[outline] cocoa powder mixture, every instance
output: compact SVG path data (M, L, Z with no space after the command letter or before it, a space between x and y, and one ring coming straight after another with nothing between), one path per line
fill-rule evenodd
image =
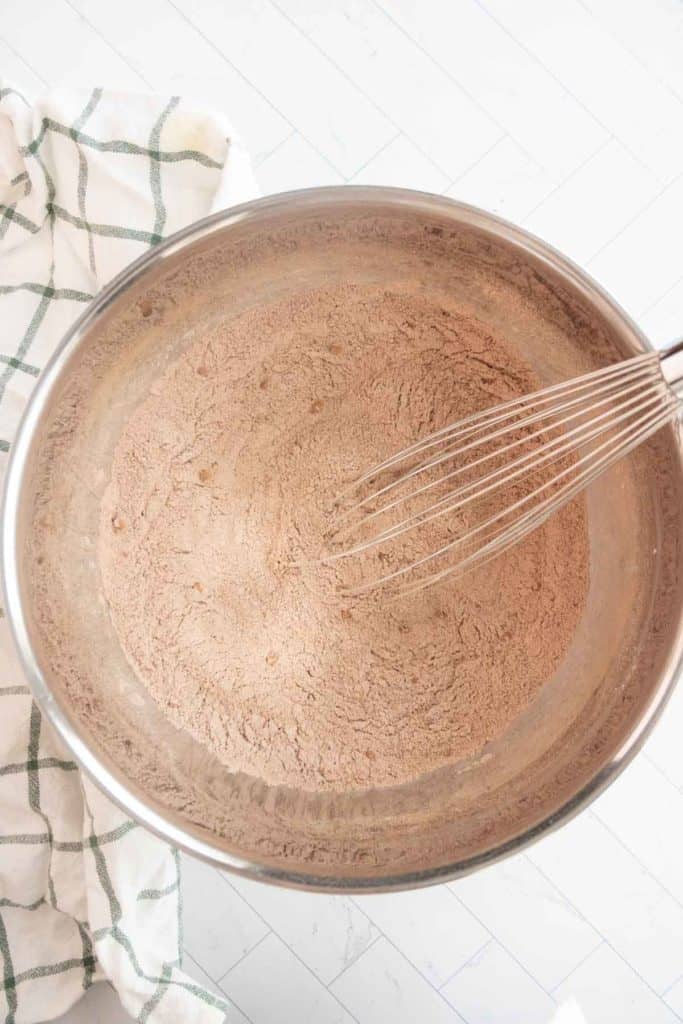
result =
M516 548L473 573L402 600L389 602L382 593L348 601L337 590L363 566L294 564L321 554L332 499L366 466L467 413L535 388L539 382L499 337L449 304L376 288L347 285L320 290L216 324L193 341L132 416L120 440L102 510L98 559L112 619L129 661L169 718L212 750L228 768L294 787L339 790L396 784L479 751L513 722L556 671L576 629L587 591L587 544L583 503L572 504ZM429 529L411 543L430 546Z

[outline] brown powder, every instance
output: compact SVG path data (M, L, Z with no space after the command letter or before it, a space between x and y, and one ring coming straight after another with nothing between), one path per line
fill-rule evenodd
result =
M350 602L339 597L336 584L364 571L358 564L292 566L321 552L332 498L363 469L389 453L467 413L532 389L538 381L501 339L457 309L405 294L354 285L315 291L227 322L216 322L159 381L130 420L120 440L102 510L99 558L112 619L130 662L170 719L205 744L231 769L306 789L347 789L394 784L475 753L509 726L556 671L575 631L587 591L587 544L583 503L571 505L514 550L473 573L407 599L390 602L380 593ZM429 546L434 540L426 529L414 543Z

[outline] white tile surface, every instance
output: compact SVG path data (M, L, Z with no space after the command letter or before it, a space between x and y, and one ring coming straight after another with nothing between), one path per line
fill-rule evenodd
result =
M449 179L405 135L399 134L352 177L351 184L380 185L417 189L423 191L440 193L446 188Z
M444 191L527 225L573 255L603 282L660 344L683 333L683 271L680 236L683 219L683 7L679 0L309 0L125 0L3 0L0 21L0 73L31 94L62 83L178 92L228 111L252 153L261 187L266 192L345 180ZM194 977L235 997L230 1024L286 1022L439 1022L579 1024L578 1013L590 1024L666 1024L683 1014L683 811L683 688L678 689L640 760L590 813L518 858L456 884L410 894L352 900L280 893L244 883L227 884L215 871L185 859L186 950ZM63 1024L123 1024L127 1019L110 989L98 984ZM462 1011L462 1019L437 992L440 984Z
M215 982L267 934L269 929L252 908L248 906L233 888L229 886L215 869L185 855L182 860L184 948Z
M529 857L576 907L589 918L594 926L643 978L660 994L683 973L683 909L600 822L588 811L556 833L530 849Z
M104 38L111 42L128 63L154 88L173 90L206 105L217 105L229 112L235 127L242 135L255 161L272 150L292 132L291 127L282 115L230 63L214 46L198 32L169 0L120 0L115 4L102 0L71 0L72 4ZM177 58L182 52L183 60Z
M548 991L561 982L602 940L595 930L525 856L521 855L451 884L452 891L486 926L531 975Z
M544 199L556 186L551 176L510 137L505 137L449 188L448 193L451 197L483 208L511 220L520 221Z
M341 184L344 180L342 175L316 150L298 132L294 132L280 145L256 166L255 172L258 185L264 194L268 194L313 186Z
M442 990L445 997L462 1015L469 1024L519 1024L520 1020L527 1024L547 1024L554 1010L554 1001L538 984L496 941L492 940L489 944L458 972Z
M680 58L683 47L683 24L678 0L630 0L626 3L621 0L583 0L584 5L599 22L605 30L621 42L623 46L639 60L655 78L669 86L679 98L683 100L683 68Z
M184 971L195 981L204 987L215 995L227 1000L226 994L187 953L184 954L182 966ZM230 1002L229 1009L226 1017L225 1024L248 1024L248 1020L242 1012L235 1004Z
M576 1000L587 1024L670 1024L674 1024L679 1019L642 980L625 961L614 952L607 944L603 944L586 960L566 982L558 987L553 994L560 1005L565 1001Z
M654 344L661 347L668 345L681 336L681 311L683 300L683 278L674 284L663 296L644 311L638 318L639 324ZM662 748L662 744L666 742L661 733L666 733L673 746L668 757L663 753L669 762L672 757L679 770L683 765L679 752L680 744L675 738L680 736L680 722L683 716L683 711L674 711L674 705L682 708L680 695L677 701L671 700L667 712L662 721L657 727L656 735L661 742L650 741L654 747ZM683 776L678 784L683 785Z
M669 186L618 233L588 264L588 268L621 303L636 317L664 295L666 291L680 279L680 269L677 259L680 244L676 222L683 204L683 177Z
M595 814L683 906L683 795L648 759L641 757L636 760L596 803L593 809Z
M234 66L261 92L274 98L276 109L343 174L351 175L395 134L392 124L356 86L343 74L268 0L234 0L228 5L211 0L194 0L182 7L190 19L227 57Z
M683 976L664 994L664 1002L672 1009L679 1019L683 1020Z
M33 68L21 57L11 49L9 45L0 38L0 65L3 77L21 91L28 95L34 95L41 91L45 88L45 83L37 70Z
M360 1024L378 1024L381 1020L393 1024L414 1024L418 1021L427 1021L431 1024L461 1024L461 1018L405 957L394 948L386 938L380 938L357 963L352 965L330 988L349 1009Z
M354 897L355 901L400 951L437 987L443 984L489 940L491 934L455 897L447 886L437 886L430 888L395 894L382 894Z
M663 714L645 748L648 757L679 790L683 790L683 753L682 749L683 725L683 686L679 685L675 690ZM672 305L678 296L683 303L683 280L675 289L675 293L670 293L667 297ZM679 315L679 322L675 333L662 333L661 340L659 336L655 340L671 341L682 333Z
M233 1004L230 1004L225 1019L224 1024L252 1024L242 1011Z
M144 77L132 69L114 47L94 31L65 0L44 3L40 0L3 0L0 34L18 53L30 55L29 64L37 69L41 78L52 86L82 84L91 87L96 84L122 90L148 91L148 84ZM54 45L57 38L60 45ZM35 30L39 23L40 31Z
M232 884L261 916L267 920L273 929L322 982L328 984L362 953L380 935L376 928L348 897L333 895L304 893L270 886L244 879L233 879Z
M266 1024L280 1024L291 1021L300 1024L351 1024L353 1018L328 990L324 988L276 935L271 934L238 964L222 981L222 985L229 997L233 998L251 1020Z
M514 5L502 0L487 0L486 7L505 27L523 41L526 47L600 122L604 128L617 137L664 182L670 181L683 156L683 137L670 128L681 116L682 102L656 79L593 18L579 0L556 0L551 4L538 0L518 0Z
M387 116L424 151L428 153L444 174L454 177L478 159L503 133L478 104L465 94L459 86L415 45L378 6L365 0L340 0L332 5L313 3L308 0L290 0L285 6L288 14L309 38L356 82Z
M547 240L578 262L585 263L620 230L626 219L639 213L662 189L654 173L645 168L618 140L611 139L594 154L561 185L550 194L524 221L525 227Z
M445 3L441 0L382 0L384 9L454 78L465 88L530 157L559 180L579 166L608 138L608 131L544 67L525 50L524 46L496 22L486 10L486 5L472 0L461 0L457 3ZM455 136L460 134L459 121L454 117L452 124Z

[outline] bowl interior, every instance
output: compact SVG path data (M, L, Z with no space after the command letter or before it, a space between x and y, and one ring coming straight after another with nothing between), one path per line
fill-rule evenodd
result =
M404 885L452 874L497 853L552 821L624 756L637 729L666 690L680 643L681 602L680 452L676 432L670 427L591 486L587 494L591 581L586 607L565 660L529 708L504 735L473 757L397 787L336 794L297 791L227 771L197 742L171 725L132 672L109 620L95 553L101 500L120 430L158 376L206 324L329 282L379 283L387 288L446 295L506 337L547 384L633 354L641 343L634 329L585 282L509 231L460 206L367 195L332 197L328 194L302 202L273 202L168 249L94 315L45 390L43 415L34 433L21 482L17 543L19 585L36 668L48 685L44 703L75 751L111 790L114 796L169 836L223 864L299 884L357 887Z

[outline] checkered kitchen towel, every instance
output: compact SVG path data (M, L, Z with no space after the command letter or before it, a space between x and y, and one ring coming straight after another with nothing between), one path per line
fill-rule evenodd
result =
M187 108L180 100L92 91L56 93L32 105L0 81L0 472L4 469L20 415L36 379L66 329L100 288L127 263L176 229L204 215L256 194L249 164L223 117ZM3 617L0 621L0 1014L8 1024L46 1020L64 1012L94 981L107 977L137 1021L212 1024L223 1019L226 1006L180 972L179 876L176 852L129 820L77 771L42 718L23 680Z

